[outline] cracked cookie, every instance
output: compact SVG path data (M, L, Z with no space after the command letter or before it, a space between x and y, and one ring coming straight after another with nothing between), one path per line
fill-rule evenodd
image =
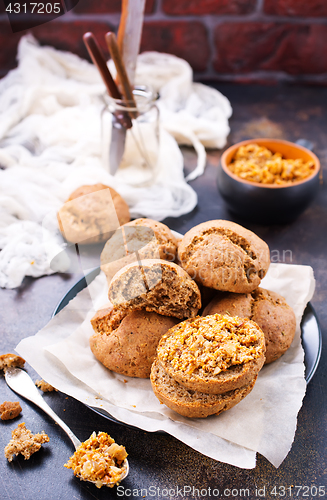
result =
M185 234L178 246L178 257L181 265L195 281L207 287L219 290L240 293L251 292L259 286L269 267L270 261L270 254L268 246L265 242L252 232L239 225L232 222L221 220L213 220L197 225Z
M172 316L181 319L195 317L198 311L201 307L201 296L198 286L182 268L174 263L158 259L145 259L138 263L134 263L127 265L115 274L109 286L108 299L115 307L116 311L130 312L139 309L143 309L149 312L154 312L166 316Z

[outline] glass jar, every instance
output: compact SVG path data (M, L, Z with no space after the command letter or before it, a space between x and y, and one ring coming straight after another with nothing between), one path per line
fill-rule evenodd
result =
M102 155L105 168L119 180L130 185L142 187L150 186L156 179L158 172L158 166L160 143L159 112L156 102L158 95L148 86L135 86L133 93L136 105L112 98L108 95L104 95L105 105L102 115ZM121 124L129 121L130 128L126 128Z

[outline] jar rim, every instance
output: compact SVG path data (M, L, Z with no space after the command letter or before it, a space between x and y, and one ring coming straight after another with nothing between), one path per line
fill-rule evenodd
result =
M105 103L108 107L113 106L117 109L122 109L126 111L132 111L136 109L139 103L142 108L150 105L154 103L159 97L158 92L155 92L152 86L148 85L135 85L132 91L135 97L141 97L142 101L136 102L136 108L131 101L127 101L124 99L117 99L113 97L106 93L102 95L103 99Z

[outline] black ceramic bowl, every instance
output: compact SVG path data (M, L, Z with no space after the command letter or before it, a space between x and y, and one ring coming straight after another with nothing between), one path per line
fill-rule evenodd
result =
M320 162L316 155L306 148L302 146L286 141L275 139L267 139L261 138L240 142L227 149L222 155L218 170L217 183L219 192L226 203L230 211L242 219L251 222L263 224L278 224L289 223L296 219L309 205L317 194L319 186L319 180ZM238 147L252 143L266 147L274 152L280 152L286 159L296 159L300 158L306 161L310 160L314 162L314 169L312 175L301 181L288 185L261 184L244 180L232 173L228 167L232 160Z

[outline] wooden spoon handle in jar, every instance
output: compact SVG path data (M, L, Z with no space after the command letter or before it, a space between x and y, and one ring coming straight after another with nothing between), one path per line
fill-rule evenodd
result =
M99 72L105 85L108 92L114 99L121 100L122 96L110 72L103 54L93 33L88 32L83 35L83 39L92 60ZM126 128L131 128L132 124L130 117L127 113L121 112L123 113L117 113L116 117L122 125Z
M136 104L125 66L121 57L118 46L115 34L112 32L107 32L105 38L109 52L114 62L117 72L118 78L120 83L123 96L127 107L136 109ZM131 118L137 118L137 113L132 111L128 114L130 114Z

